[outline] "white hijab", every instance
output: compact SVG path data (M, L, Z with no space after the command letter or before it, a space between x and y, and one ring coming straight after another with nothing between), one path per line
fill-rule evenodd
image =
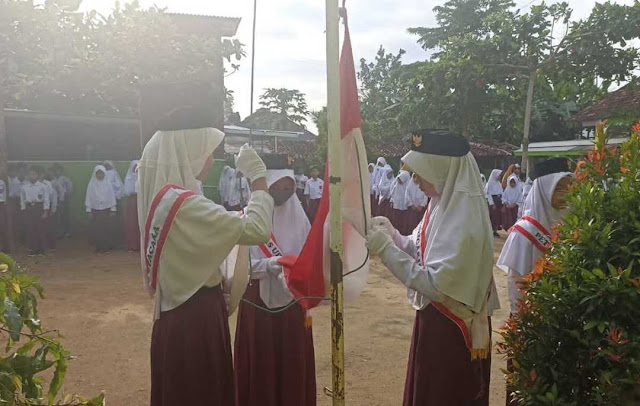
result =
M86 191L85 205L88 210L102 210L109 209L117 205L115 194L111 185L106 176L107 170L103 165L97 165L94 169ZM105 173L105 177L101 180L97 179L96 175L98 171Z
M110 182L113 188L116 198L116 199L120 199L123 194L123 183L121 178L114 165L113 161L105 160L104 163L110 165L112 169L106 170L105 174L106 176L105 178Z
M371 163L368 164L368 169L371 168L374 170L368 173L369 177L370 190L370 194L374 194L375 189L374 186L374 180L376 172L376 168L375 164Z
M522 194L522 189L518 179L518 176L514 174L509 177L507 183L507 187L504 191L502 195L502 200L503 204L516 204L520 203ZM512 187L510 183L513 179L516 184Z
M389 178L388 176L390 173L393 174L393 169L388 164L380 171L381 175L378 184L378 191L380 200L387 199L391 198L391 192L392 188L395 178L393 177Z
M502 186L500 180L500 174L503 172L499 169L494 169L491 173L488 181L485 186L485 191L488 198L495 195L502 195L503 191Z
M410 151L401 160L424 179L435 186L440 195L431 199L428 209L430 216L426 230L425 267L433 278L436 288L445 295L467 306L474 312L478 313L486 306L488 292L492 283L493 257L493 236L479 170L471 153L461 157L443 156ZM417 293L410 291L409 295L416 305L415 300L422 300Z
M386 166L388 166L386 161L384 157L379 157L376 162L375 168L374 170L373 181L375 188L374 190L377 195L379 193L378 186L380 180L386 172L385 170ZM379 165L382 164L382 166Z
M408 206L422 207L426 206L428 202L428 198L425 194L419 187L419 186L412 177L407 186L406 197Z
M552 200L553 194L560 180L573 174L566 172L562 172L541 177L535 180L528 197L524 214L533 217L549 231L551 231L552 226L557 223L563 218L564 210L558 210L552 207ZM512 231L509 235L497 262L497 266L506 272L510 269L518 273L523 276L529 273L542 255L542 252L533 246L532 242L520 233Z
M124 182L123 195L125 196L129 196L137 194L137 188L138 168L139 160L133 160L130 164L129 168L126 174Z
M309 220L296 193L294 193L286 202L279 206L274 206L272 233L279 247L284 255L299 255L305 243L311 227ZM268 308L275 308L285 306L295 298L287 286L283 273L276 276L270 275L260 280L260 297ZM294 183L295 192L295 178L292 170L284 169L282 170L267 170L267 182L268 188L279 180L285 178L290 178ZM257 245L250 249L252 259L262 259L267 258Z

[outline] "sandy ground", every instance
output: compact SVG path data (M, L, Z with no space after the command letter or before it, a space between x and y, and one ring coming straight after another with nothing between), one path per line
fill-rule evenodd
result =
M69 366L64 391L89 396L105 391L109 405L122 406L148 405L150 380L149 375L149 350L151 326L151 308L150 301L142 286L138 255L119 251L106 256L96 256L85 244L64 242L56 253L35 259L19 258L22 264L39 276L47 297L40 302L40 313L45 327L58 329L64 335L63 342L76 358ZM347 404L355 406L386 405L401 405L406 366L414 315L406 299L406 289L378 262L374 260L366 289L356 302L346 307L345 318ZM332 400L323 393L323 387L331 387L330 338L329 306L313 310L314 333L319 406L329 406ZM501 356L494 354L491 381L491 405L504 405L504 378L501 370L506 365ZM503 325L508 311L505 273L493 268L503 308L493 318L494 342L500 339L497 330ZM496 241L496 253L502 247L504 236ZM235 317L231 317L232 335L235 328Z

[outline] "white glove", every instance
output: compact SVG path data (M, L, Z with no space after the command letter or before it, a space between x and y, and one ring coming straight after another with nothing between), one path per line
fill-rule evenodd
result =
M282 265L277 261L281 258L279 256L277 257L272 257L268 259L267 265L266 269L268 273L274 276L276 276L283 272L283 268Z
M379 216L371 218L370 228L372 232L375 228L385 228L389 235L393 236L396 230L387 217Z
M237 169L253 182L258 179L266 176L266 166L255 150L248 144L244 144L241 148L235 159L235 164Z
M374 227L367 236L367 246L369 249L371 254L376 255L381 255L386 248L391 245L394 245L394 242L391 236L384 227Z

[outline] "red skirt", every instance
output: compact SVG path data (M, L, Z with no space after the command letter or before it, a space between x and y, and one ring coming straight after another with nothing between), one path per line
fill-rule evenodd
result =
M137 195L132 195L127 197L126 197L124 214L126 239L127 249L130 251L140 251L140 231L138 222L137 199Z
M219 286L211 288L202 288L184 303L175 309L162 313L159 320L154 321L151 345L151 406L205 405L210 406L234 406L234 383L232 358L227 309Z
M408 235L413 229L410 231L408 231L408 220L409 210L400 210L393 208L393 219L394 223L393 224L396 229L403 235Z
M508 230L516 223L518 215L518 206L516 205L515 207L511 208L503 206L502 211L502 224L505 230Z
M268 313L249 304L241 302L239 309L234 350L234 361L236 381L236 406L316 406L315 362L312 329L305 327L305 314L300 305L296 304L279 313ZM255 280L247 289L244 299L261 306L265 306L260 298L259 283Z
M457 325L438 311L435 307L428 305L425 309L416 312L405 387L403 406L489 406L489 391L491 358L472 361L470 353L465 344L464 339Z
M389 199L384 199L383 201L379 203L378 208L378 216L381 216L386 217L391 220L393 216L393 210Z
M378 216L378 200L375 196L374 194L370 194L371 214L372 217Z
M493 230L495 231L499 230L502 226L502 209L503 205L501 196L497 195L493 195L492 198L493 202L493 206L490 206L490 218Z

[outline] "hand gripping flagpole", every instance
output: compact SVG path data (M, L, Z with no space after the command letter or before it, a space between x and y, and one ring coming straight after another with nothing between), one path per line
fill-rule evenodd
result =
M342 152L340 148L341 133L340 115L339 45L339 0L326 0L326 39L327 83L328 151L329 170L330 220L330 261L331 283L331 317L332 357L332 397L334 406L345 406L344 350L343 293L343 266L342 262L343 254L341 200Z

